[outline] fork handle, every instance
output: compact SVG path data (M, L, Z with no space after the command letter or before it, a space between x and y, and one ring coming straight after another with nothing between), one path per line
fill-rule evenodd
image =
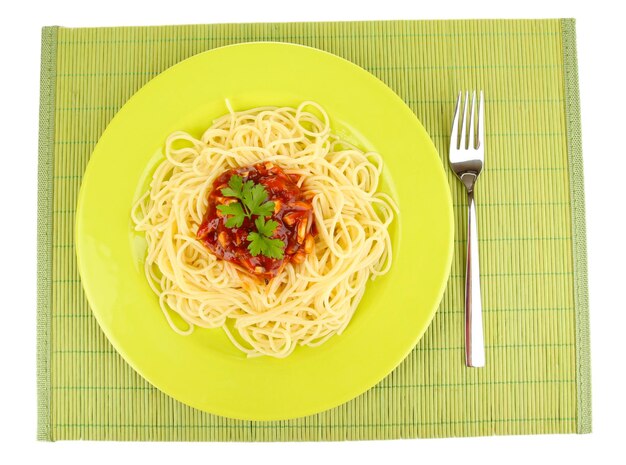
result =
M465 298L465 346L466 366L471 367L483 367L485 364L485 357L483 331L479 265L478 236L476 212L473 189L468 192L468 218L467 241L466 279Z

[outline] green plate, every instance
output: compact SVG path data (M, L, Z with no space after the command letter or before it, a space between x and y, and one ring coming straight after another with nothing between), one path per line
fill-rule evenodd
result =
M282 43L247 43L208 51L181 62L156 77L134 95L116 115L100 139L87 168L79 196L76 220L76 249L83 286L95 317L114 347L131 366L156 387L176 399L195 408L228 417L251 420L276 420L305 416L337 406L368 390L392 371L410 352L431 322L444 291L452 259L453 223L451 199L443 167L432 141L412 111L385 84L361 68L341 58L312 48ZM265 357L248 359L233 346L221 329L197 329L192 336L180 336L170 329L147 282L143 270L145 240L133 231L130 217L131 205L146 188L167 136L175 130L185 130L197 136L217 117L226 113L225 98L238 110L265 105L296 105L304 100L315 100L329 112L333 130L365 149L379 151L385 162L383 189L399 204L400 214L390 229L394 261L390 273L368 284L366 293L346 331L316 348L301 347L284 360Z

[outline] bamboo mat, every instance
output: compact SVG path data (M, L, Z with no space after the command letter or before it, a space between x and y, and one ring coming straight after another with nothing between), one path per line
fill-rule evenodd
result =
M38 439L44 440L301 441L591 432L590 375L583 182L575 30L574 20L409 21L206 25L77 29L44 27L42 40L38 231ZM81 288L74 251L74 216L81 179L96 142L115 113L142 85L167 68L192 55L216 47L246 41L278 41L299 43L329 51L356 63L386 82L415 112L429 132L445 164L454 202L456 227L455 257L447 290L432 325L410 355L390 376L361 396L333 410L297 420L277 422L236 421L200 412L169 398L141 378L110 345L94 319ZM464 367L463 310L466 203L464 190L447 167L448 130L457 92L463 88L485 88L488 109L486 162L477 193L487 366L483 370Z

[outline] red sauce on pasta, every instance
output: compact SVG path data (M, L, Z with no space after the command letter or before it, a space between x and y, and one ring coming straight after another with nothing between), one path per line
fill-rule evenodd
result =
M288 262L299 263L304 261L306 254L312 252L316 233L311 202L298 185L299 175L287 175L281 168L268 162L225 171L214 181L212 190L208 199L208 208L196 235L214 255L220 258L240 266L250 273L264 279L271 279L281 271ZM224 205L238 201L233 198L224 196L221 190L228 187L229 180L235 175L240 175L244 181L252 181L256 184L263 184L268 194L267 201L275 202L273 212L265 221L275 220L278 224L271 238L280 239L284 245L282 258L271 258L261 254L253 256L249 249L248 235L256 230L255 217L245 218L240 227L226 227L227 216L217 209L217 205Z

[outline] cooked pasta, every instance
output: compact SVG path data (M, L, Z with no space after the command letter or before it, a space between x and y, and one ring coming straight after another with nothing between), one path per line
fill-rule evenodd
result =
M232 110L218 119L197 139L184 132L175 132L168 137L165 146L165 158L156 169L149 189L137 202L132 214L136 230L144 233L148 246L144 269L150 285L159 298L164 315L174 330L182 335L191 333L196 326L204 328L223 328L237 347L250 356L266 355L285 358L299 345L315 346L342 332L350 321L364 293L367 281L387 272L391 266L392 250L388 228L398 209L389 195L378 191L383 163L378 153L362 151L331 133L329 119L324 109L314 102L305 102L297 107L264 107L238 112ZM315 233L313 249L298 262L288 262L270 279L262 279L239 266L215 256L198 237L198 229L207 211L209 195L217 178L224 172L259 163L276 165L289 175L311 202ZM175 324L170 312L176 312L187 324L182 328Z

